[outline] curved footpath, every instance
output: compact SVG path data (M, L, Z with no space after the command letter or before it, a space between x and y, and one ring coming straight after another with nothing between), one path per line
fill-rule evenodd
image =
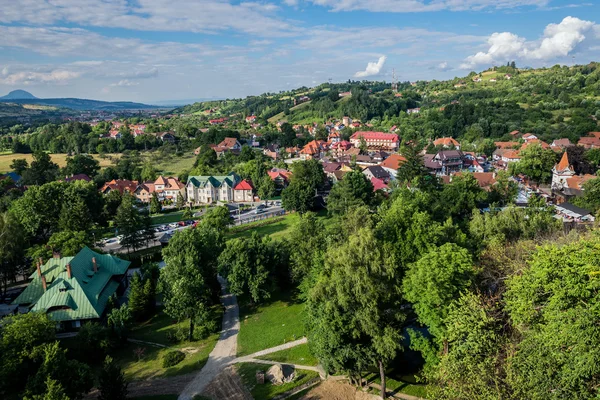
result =
M221 300L226 308L223 318L222 329L219 339L213 350L209 355L208 361L202 369L184 389L179 396L179 400L191 400L196 395L200 394L215 377L221 372L236 358L237 344L237 336L240 328L239 317L239 308L237 302L236 296L227 292L227 285L225 279L218 277L222 290Z

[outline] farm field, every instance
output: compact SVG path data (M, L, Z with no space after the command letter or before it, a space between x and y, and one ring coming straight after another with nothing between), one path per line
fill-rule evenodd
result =
M34 159L32 154L9 153L11 154L0 154L0 173L5 173L11 170L10 166L14 159L26 159L29 164ZM99 161L101 168L107 167L113 164L113 160L110 160L120 156L119 154L107 154L103 159L98 155L92 155L95 159ZM66 163L67 154L50 154L52 161L56 163L61 167L65 167Z

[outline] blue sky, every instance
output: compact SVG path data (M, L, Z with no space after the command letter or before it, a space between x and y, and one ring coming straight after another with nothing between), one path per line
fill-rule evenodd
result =
M25 89L40 97L77 97L110 100L129 100L149 103L162 100L238 97L318 84L331 79L336 82L352 79L391 80L393 68L400 80L445 79L515 60L519 66L550 66L556 64L584 63L600 60L600 1L552 0L268 0L262 1L194 0L0 0L0 94L16 89Z

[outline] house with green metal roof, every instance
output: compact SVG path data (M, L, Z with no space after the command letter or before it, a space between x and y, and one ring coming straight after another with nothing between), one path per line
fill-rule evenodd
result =
M42 265L42 260L38 260L36 271L30 276L31 282L27 287L12 303L21 307L28 307L30 311L44 312L53 320L59 322L64 329L80 327L82 321L98 319L102 317L108 300L120 287L126 287L126 275L130 262L111 255L97 253L86 247L73 257L54 257Z
M188 202L194 205L205 204L209 204L219 202L230 202L234 201L234 188L241 180L240 176L232 172L225 176L189 176L186 188Z

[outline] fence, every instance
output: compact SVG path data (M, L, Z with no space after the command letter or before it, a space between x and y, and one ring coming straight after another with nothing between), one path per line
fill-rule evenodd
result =
M270 212L269 211L259 214L249 214L252 215L242 219L238 219L238 216L234 217L234 226L238 226L267 219L285 215L287 211L283 210L278 211Z

